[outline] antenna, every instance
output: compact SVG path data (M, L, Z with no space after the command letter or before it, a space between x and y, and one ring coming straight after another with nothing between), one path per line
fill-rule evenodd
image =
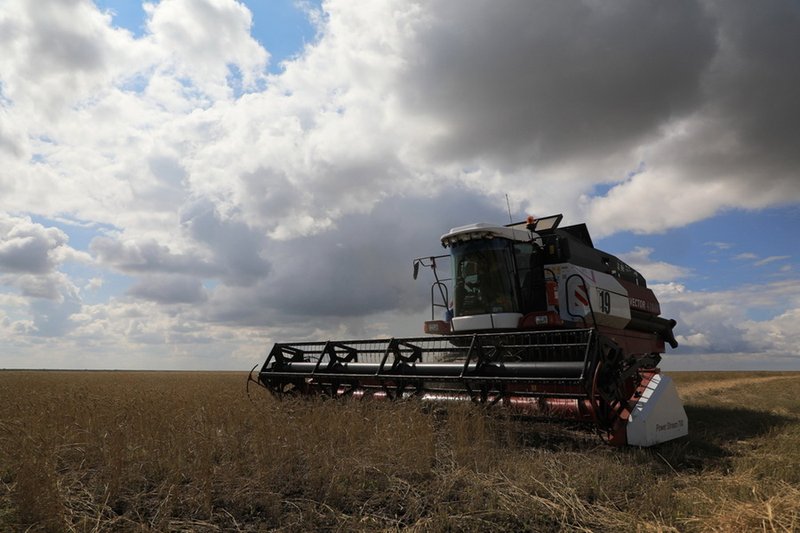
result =
M509 217L509 223L512 224L514 224L513 223L510 206L508 194L506 192L505 196L507 204L508 213Z

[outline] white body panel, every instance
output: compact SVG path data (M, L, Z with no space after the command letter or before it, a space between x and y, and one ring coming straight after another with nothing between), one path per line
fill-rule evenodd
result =
M630 414L626 429L627 433L627 444L635 446L650 446L688 435L688 420L684 409L671 378L657 373L651 380Z
M558 298L560 305L560 315L563 320L571 322L586 320L587 325L592 325L592 310L598 325L621 329L625 328L631 319L628 295L624 287L611 275L567 263L548 266L547 274L552 272L558 284Z
M483 314L459 317L452 318L452 328L454 332L465 331L471 331L495 329L516 329L522 316L522 313L493 313L489 314Z

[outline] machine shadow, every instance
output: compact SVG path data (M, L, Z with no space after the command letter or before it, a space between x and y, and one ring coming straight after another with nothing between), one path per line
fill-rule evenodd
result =
M494 415L497 442L505 445L556 452L579 452L596 453L605 448L610 452L628 454L636 462L651 464L655 469L664 473L694 471L711 468L724 467L736 453L734 446L737 442L761 436L792 422L793 418L768 412L738 407L710 406L688 404L685 408L689 422L689 436L647 448L628 447L616 449L605 444L589 425L562 420L532 420L528 417L502 416Z
M689 434L686 438L662 444L654 448L675 470L693 470L723 466L737 453L733 447L737 442L765 435L771 431L793 422L792 418L764 411L739 407L730 407L686 404L685 408L689 422Z

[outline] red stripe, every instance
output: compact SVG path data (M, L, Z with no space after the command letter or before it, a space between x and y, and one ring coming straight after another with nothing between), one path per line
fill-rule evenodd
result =
M575 295L576 299L584 305L589 305L589 303L582 293L581 293L576 290Z

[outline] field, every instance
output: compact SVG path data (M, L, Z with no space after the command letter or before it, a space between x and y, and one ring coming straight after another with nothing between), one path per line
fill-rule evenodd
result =
M276 401L260 388L245 395L245 376L237 373L0 372L0 531L310 531L315 530L512 531L800 531L800 373L673 373L690 419L690 437L649 449L614 449L583 428L511 418L500 410L487 411L470 405L428 410L418 403L392 404L320 401Z

